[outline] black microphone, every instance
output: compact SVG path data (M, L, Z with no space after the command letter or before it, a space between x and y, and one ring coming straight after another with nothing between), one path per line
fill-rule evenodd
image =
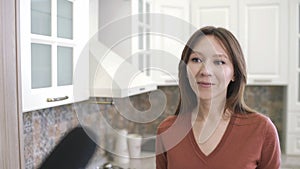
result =
M85 127L85 130L81 127L80 126L76 127L70 131L68 133L54 148L51 152L48 157L45 158L45 159L40 166L39 169L84 169L88 163L90 159L94 153L96 149L96 144L89 136L89 135L94 138L95 138L95 134L89 129ZM88 134L84 131L86 130Z

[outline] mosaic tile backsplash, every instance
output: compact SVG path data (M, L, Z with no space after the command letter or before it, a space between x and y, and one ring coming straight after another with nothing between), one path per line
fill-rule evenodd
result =
M25 169L33 169L38 167L43 160L68 131L78 125L90 126L103 136L106 136L98 140L98 145L100 145L90 162L90 166L103 158L106 154L102 146L109 147L113 150L114 140L102 133L107 133L104 124L107 124L116 129L120 129L124 128L128 130L128 133L137 133L143 135L155 135L156 128L161 121L162 120L169 115L174 113L177 107L179 96L179 90L177 86L159 87L159 89L165 93L166 99L166 108L159 118L151 122L142 124L138 124L127 119L120 115L118 108L109 104L96 104L100 102L109 102L114 101L110 98L92 98L88 101L46 109L23 113L23 118L24 128L23 132L24 136L24 149ZM283 119L285 112L285 98L284 100L285 87L277 86L247 86L245 93L245 101L249 106L270 117L277 127L281 141L283 136L284 124ZM151 106L149 100L149 93L139 95L130 97L131 107L132 107L140 111L147 111Z

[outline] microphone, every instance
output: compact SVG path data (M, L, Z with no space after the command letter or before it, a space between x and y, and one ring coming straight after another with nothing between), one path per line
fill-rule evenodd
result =
M78 126L79 127L76 127L70 131L68 133L54 148L49 155L42 163L39 168L40 169L84 169L88 163L90 159L94 153L96 148L96 144L89 136L94 137L96 135L89 129L85 128L89 134L88 136L82 127Z

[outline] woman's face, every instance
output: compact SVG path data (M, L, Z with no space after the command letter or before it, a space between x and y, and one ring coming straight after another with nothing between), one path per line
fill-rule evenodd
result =
M234 80L234 71L232 62L220 43L213 35L209 35L200 39L196 44L191 54L187 63L188 74L190 83L198 98L204 100L216 98L226 98L227 88L231 80Z

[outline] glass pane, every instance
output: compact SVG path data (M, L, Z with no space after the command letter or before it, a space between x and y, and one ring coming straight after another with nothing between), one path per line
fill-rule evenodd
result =
M58 0L57 3L57 35L58 37L72 39L73 37L73 3L67 0Z
M31 0L31 33L36 34L51 36L51 0Z
M139 27L139 28L138 32L139 30L138 37L139 35L138 39L139 49L143 49L143 44L144 46L143 41L144 37L143 39L144 34L143 36L144 31L143 33L143 28L141 27Z
M73 77L73 48L69 47L64 47L58 46L57 49L57 75L58 79L57 80L58 84L56 85L61 86L68 85L72 85Z
M144 67L144 54L140 52L138 55L139 55L138 59L138 63L139 65L138 66L140 71L143 71Z
M42 44L38 44L32 43L31 46L31 88L34 89L38 88L51 87L51 46L49 45Z
M146 54L146 66L144 67L148 68L146 70L146 75L149 76L150 76L150 68L149 70L150 66L150 54Z
M147 29L146 36L146 50L149 50L150 48L150 29Z
M148 24L149 26L150 22L150 5L148 1L146 4L146 14L147 12L146 17L146 24Z
M300 68L300 39L298 39L298 68Z
M139 19L140 22L143 22L143 9L144 11L143 6L143 0L139 0L139 5L138 9Z
M298 102L300 102L300 73L298 73Z

